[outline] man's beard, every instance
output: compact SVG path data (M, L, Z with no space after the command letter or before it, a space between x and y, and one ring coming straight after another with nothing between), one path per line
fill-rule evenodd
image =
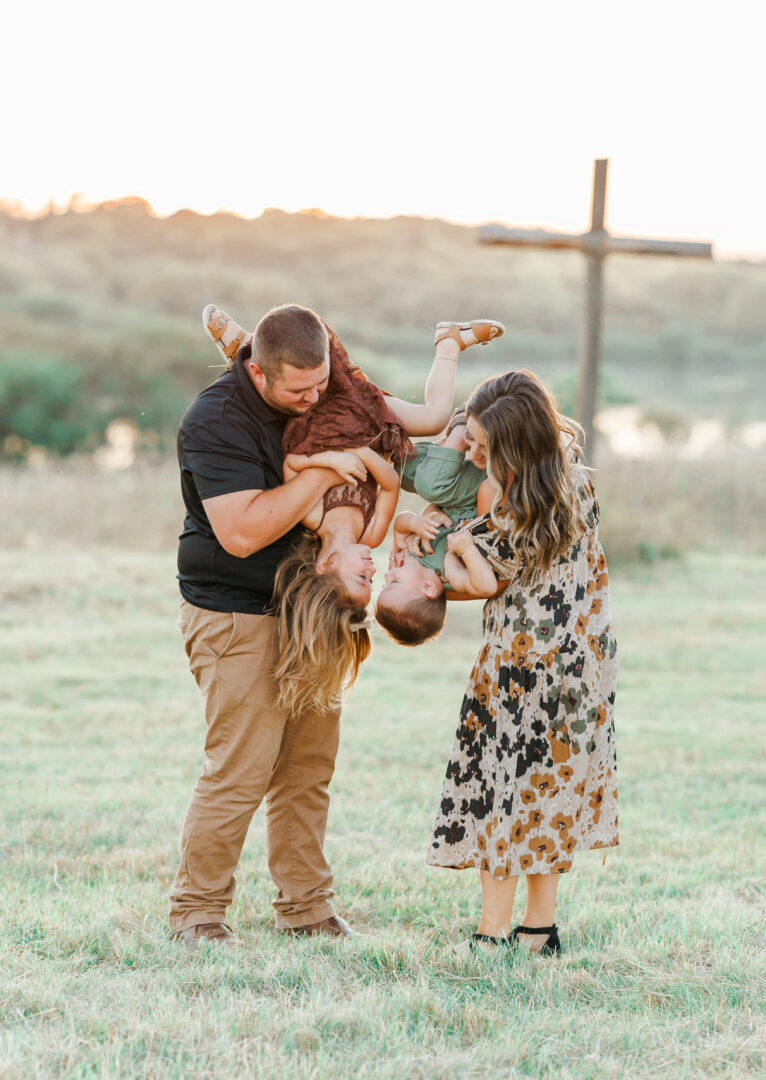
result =
M309 409L297 409L282 404L276 401L271 395L269 391L268 384L264 384L261 395L266 404L275 411L288 416L302 416Z

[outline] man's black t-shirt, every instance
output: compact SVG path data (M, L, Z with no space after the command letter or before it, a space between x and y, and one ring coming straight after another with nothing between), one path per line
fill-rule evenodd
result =
M301 531L298 526L276 542L244 559L227 554L216 538L202 504L203 499L245 490L278 488L283 482L282 432L288 417L272 410L255 389L239 357L232 369L200 393L181 419L177 443L183 497L187 512L178 550L178 577L182 596L195 606L217 611L262 614L269 610L277 566Z

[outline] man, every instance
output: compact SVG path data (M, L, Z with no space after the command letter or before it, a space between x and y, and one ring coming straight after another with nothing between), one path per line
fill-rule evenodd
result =
M182 829L180 865L171 896L170 924L175 936L192 948L204 940L231 945L238 941L224 919L235 889L234 874L252 815L266 797L269 870L278 890L274 903L277 928L285 932L348 935L351 931L332 909L332 874L322 851L329 803L328 787L333 773L339 733L339 709L323 715L289 715L274 706L274 617L268 613L276 569L295 537L299 521L341 477L329 469L307 469L285 484L282 471L282 430L290 416L307 412L328 386L330 345L324 325L312 310L289 304L270 311L255 328L251 350L242 349L233 367L200 394L185 413L178 433L178 454L187 515L179 543L178 575L182 597L180 622L191 670L204 697L207 726L204 767L194 787Z

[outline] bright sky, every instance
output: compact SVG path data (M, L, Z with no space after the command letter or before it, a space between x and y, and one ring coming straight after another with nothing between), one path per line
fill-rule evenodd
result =
M332 214L382 216L401 213L580 230L587 225L592 158L611 158L607 226L615 233L713 240L718 255L766 256L763 48L766 8L752 0L713 3L659 0L416 0L291 2L142 0L117 6L100 0L29 0L3 15L4 54L0 72L4 146L0 198L35 209L80 192L90 201L142 195L162 214L187 206L207 213L223 207L253 217L270 205L292 210L317 206Z

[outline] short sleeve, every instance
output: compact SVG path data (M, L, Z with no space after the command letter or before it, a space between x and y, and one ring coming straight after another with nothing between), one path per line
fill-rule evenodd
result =
M231 427L220 421L212 421L195 425L185 434L181 462L182 467L193 475L196 488L201 499L248 490L265 490L267 486L264 462L260 448L254 445L250 448L231 443Z
M424 459L428 450L429 443L424 441L419 441L414 443L414 454L412 454L402 463L400 474L400 481L402 489L411 493L415 493L415 481L418 468L420 464Z
M425 457L420 461L415 480L415 490L425 500L439 506L453 502L461 480L465 463L465 453L433 443L428 445Z
M476 519L467 526L473 537L475 545L479 551L488 561L493 571L500 580L512 580L518 575L520 568L510 537L509 530L498 527L487 513L481 517Z

